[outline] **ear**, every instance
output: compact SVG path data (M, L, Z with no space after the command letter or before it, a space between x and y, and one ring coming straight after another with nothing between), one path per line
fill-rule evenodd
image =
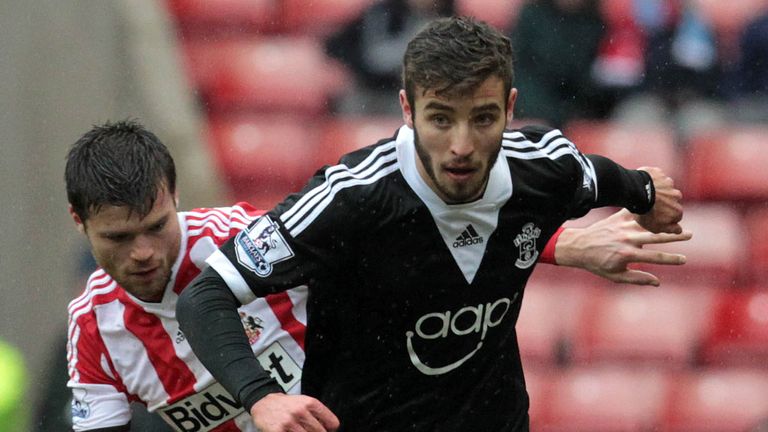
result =
M179 206L179 198L178 191L175 191L174 194L174 203L176 208L180 207Z
M509 95L506 108L506 115L507 125L510 125L514 117L514 107L518 93L517 88L512 88Z
M404 89L401 89L399 93L399 101L401 108L404 122L409 128L414 129L413 122L413 112Z
M74 210L71 204L68 206L68 210L76 225L77 230L82 234L85 234L85 229L84 224L80 217Z

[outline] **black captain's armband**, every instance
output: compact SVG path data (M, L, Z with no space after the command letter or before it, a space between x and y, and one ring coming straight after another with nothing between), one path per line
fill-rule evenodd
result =
M623 207L636 214L644 214L651 210L655 202L655 189L650 174L644 171L636 170L629 170L602 156L591 154L587 156L595 167L595 171L599 173L597 189L597 206L616 206Z

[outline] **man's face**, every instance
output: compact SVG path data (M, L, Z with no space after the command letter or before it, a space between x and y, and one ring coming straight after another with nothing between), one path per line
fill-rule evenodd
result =
M406 123L414 130L418 157L417 167L422 177L437 195L447 203L453 204L473 201L481 197L485 189L491 168L495 162L501 147L502 134L506 125L511 118L517 91L513 88L507 99L502 80L495 76L489 78L469 94L440 97L432 90L425 92L417 86L413 108L409 104L404 89L400 93L400 101Z
M176 212L176 204L174 196L163 185L158 192L157 198L149 214L142 218L126 207L105 205L82 224L77 216L73 214L79 229L87 236L97 263L124 289L141 300L155 302L160 301L171 274L171 268L178 256L181 234Z

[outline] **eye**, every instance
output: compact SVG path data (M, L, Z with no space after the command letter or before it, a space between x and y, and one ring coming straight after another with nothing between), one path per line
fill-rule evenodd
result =
M481 113L475 117L475 124L482 127L493 125L497 119L497 115L490 113Z
M440 128L444 128L449 126L451 122L450 118L447 116L443 114L435 114L430 117L430 121L437 127Z
M116 243L127 242L130 238L131 237L127 234L120 233L118 234L108 234L104 236L106 239Z
M149 230L150 232L157 233L161 231L164 227L166 223L165 221L162 221L150 227Z

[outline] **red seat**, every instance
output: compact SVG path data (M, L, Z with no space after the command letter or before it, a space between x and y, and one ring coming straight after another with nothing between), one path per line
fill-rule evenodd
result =
M364 9L373 4L376 0L282 0L282 22L286 30L295 33L311 34L315 36L321 36L329 34L345 23L360 15Z
M218 161L219 168L226 181L233 189L236 199L246 199L258 205L273 203L278 195L282 196L290 192L299 190L314 173L316 144L313 138L313 124L302 117L290 116L267 115L259 116L224 118L212 118L210 124L213 149ZM268 197L268 200L257 200L259 196Z
M541 418L541 427L535 429L548 432L563 431L587 431L591 432L610 431L635 431L652 430L662 417L669 386L667 375L658 371L647 369L631 369L613 365L609 367L589 368L570 368L558 377L548 394L546 409Z
M743 274L747 254L748 234L745 230L741 214L729 204L685 204L682 226L693 233L693 237L690 241L650 246L649 248L681 253L687 256L687 263L682 266L656 266L652 269L668 282L684 284L726 285L738 280Z
M581 320L587 299L596 294L600 289L588 284L569 284L534 278L527 284L522 304L521 312L516 325L516 331L521 356L525 368L540 366L550 367L567 359L574 332ZM550 271L559 271L558 267L541 265L541 270Z
M762 284L768 286L768 209L756 206L747 211L745 222L745 228L749 235L749 258L746 262L749 263L749 274L751 282Z
M341 92L346 85L345 71L342 66L327 58L318 40L300 37L275 37L261 39L217 42L191 41L187 50L190 68L213 112L247 111L292 112L315 114L326 112L331 98Z
M402 118L397 116L372 116L370 117L337 117L329 119L323 127L320 138L319 149L319 164L335 164L342 155L373 144L380 140L392 137L403 124Z
M680 160L673 130L662 125L655 125L651 128L647 125L623 124L612 122L582 121L574 121L564 128L565 135L584 153L593 153L608 157L627 168L634 169L644 166L655 166L663 169L665 173L674 179L679 181L682 174Z
M696 371L680 375L676 380L672 389L662 432L740 432L752 430L758 423L768 418L768 372L745 369L712 370Z
M215 33L231 33L247 31L255 33L275 31L279 29L279 12L278 3L273 0L167 0L169 12L174 16L181 30L187 35L200 36Z
M579 331L573 345L573 356L576 361L594 364L601 362L636 362L683 368L695 360L700 345L708 330L707 319L710 318L715 290L696 286L684 287L665 284L660 287L618 287L607 289L599 296L593 296L584 313L585 320L579 325Z
M492 0L456 0L456 9L458 15L473 16L494 26L500 30L505 31L510 29L517 17L519 11L525 0L508 0L504 1Z
M687 197L697 199L730 200L752 200L765 202L768 198L768 152L765 148L765 140L768 135L768 127L746 126L731 129L713 131L692 137L688 142L687 175L684 192Z
M526 365L524 368L524 373L526 385L526 389L529 396L529 413L531 430L535 431L540 429L542 419L547 408L550 392L559 375L559 370L552 368L530 366Z
M711 332L707 338L703 350L703 356L706 362L712 365L751 365L763 367L768 371L768 290L743 290L731 289L720 294L712 319Z

